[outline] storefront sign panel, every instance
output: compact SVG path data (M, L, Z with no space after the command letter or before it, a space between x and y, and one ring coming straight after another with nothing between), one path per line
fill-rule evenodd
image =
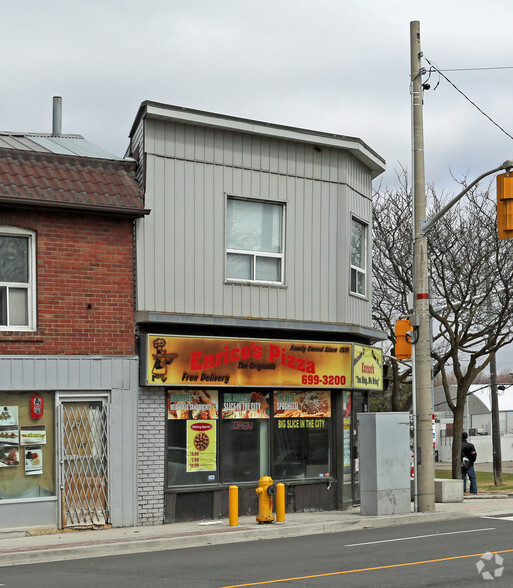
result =
M354 387L360 389L377 390L383 388L383 359L382 350L378 348L358 345L354 345L354 357L353 361Z
M282 391L274 393L274 411L273 413L275 418L314 418L323 417L321 418L331 417L331 399L329 391L296 392L292 391Z
M222 407L222 419L264 419L269 418L269 393L263 394L259 392L246 392L242 393L224 393Z
M196 386L207 387L240 386L316 388L350 388L352 383L352 344L256 340L245 339L189 338L155 335L148 335L147 346L147 364L145 385L165 386Z
M201 390L171 390L168 395L168 419L187 420L214 419L218 419L218 395L217 391Z

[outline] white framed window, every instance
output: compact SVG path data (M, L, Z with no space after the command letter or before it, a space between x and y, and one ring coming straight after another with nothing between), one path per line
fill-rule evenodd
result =
M226 223L226 279L232 281L263 283L283 284L284 278L284 256L283 252L284 234L284 205L272 202L240 199L229 196L227 200Z
M363 296L367 295L367 274L366 270L367 262L367 225L353 218L351 222L351 254L350 265L351 269L350 282L350 287L351 293Z
M0 330L35 330L35 233L12 227L0 227Z

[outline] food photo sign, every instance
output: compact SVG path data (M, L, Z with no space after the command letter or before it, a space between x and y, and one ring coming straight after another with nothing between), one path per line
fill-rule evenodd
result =
M37 475L43 473L43 454L41 446L26 446L25 449L25 475Z
M204 421L187 421L187 442L186 449L187 455L186 472L216 471L216 420L206 420Z

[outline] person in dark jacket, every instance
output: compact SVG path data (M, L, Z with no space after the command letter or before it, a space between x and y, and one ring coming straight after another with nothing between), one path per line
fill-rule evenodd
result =
M470 493L477 494L477 483L474 465L477 457L477 453L474 445L468 441L468 434L463 431L462 436L461 456L462 460L462 477L464 485L464 491L466 494L466 478L468 474L470 482ZM463 466L464 458L468 458L468 467Z

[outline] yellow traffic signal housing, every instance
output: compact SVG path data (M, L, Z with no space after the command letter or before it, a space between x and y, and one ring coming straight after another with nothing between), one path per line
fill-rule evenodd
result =
M513 175L509 176L505 173L497 176L497 219L499 239L503 240L513 237Z
M411 329L410 320L406 319L402 319L397 321L395 325L395 335L396 339L395 350L395 355L397 359L407 359L411 358L412 352L412 345L407 334Z

